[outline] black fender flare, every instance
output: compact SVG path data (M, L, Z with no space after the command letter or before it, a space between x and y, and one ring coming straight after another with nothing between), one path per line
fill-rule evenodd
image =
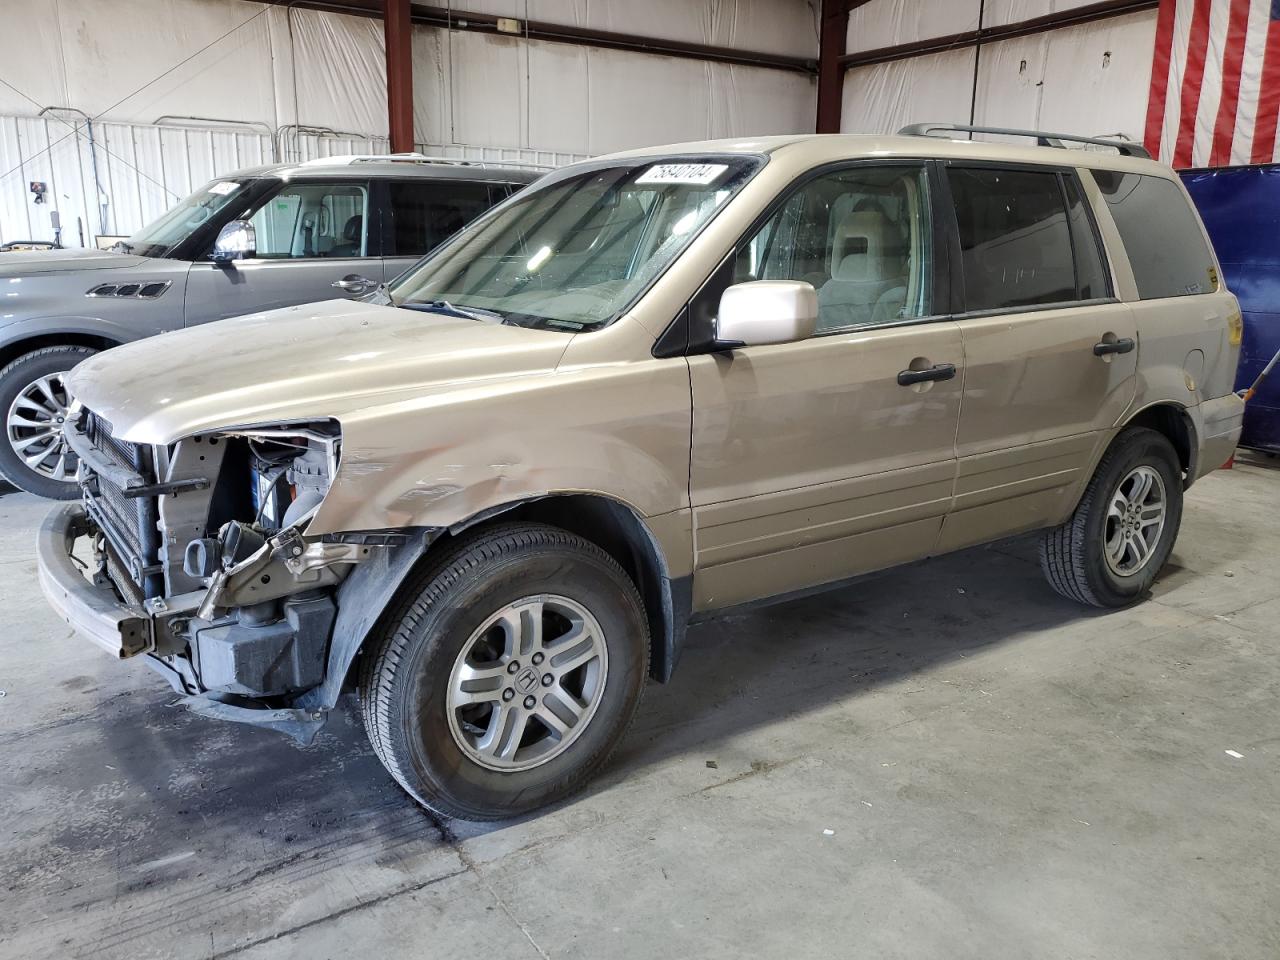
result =
M297 698L294 705L303 710L331 710L336 704L350 668L365 641L394 599L406 579L437 537L443 532L443 528L415 528L397 533L407 534L407 540L400 545L377 551L374 557L356 566L336 589L337 614L332 628L323 682Z

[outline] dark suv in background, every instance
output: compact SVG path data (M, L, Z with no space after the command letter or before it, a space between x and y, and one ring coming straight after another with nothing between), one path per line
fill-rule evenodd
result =
M362 296L398 274L479 215L546 172L520 163L498 164L398 155L336 157L243 170L205 185L154 222L108 251L63 249L0 254L0 282L6 294L0 314L0 412L5 418L5 440L0 445L0 475L21 489L50 498L74 498L77 458L64 442L61 429L70 401L62 378L77 363L96 351L170 330L269 309L334 298Z

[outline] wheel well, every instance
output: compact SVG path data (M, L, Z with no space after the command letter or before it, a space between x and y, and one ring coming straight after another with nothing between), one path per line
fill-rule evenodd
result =
M1163 434L1170 442L1177 453L1187 484L1194 477L1195 457L1196 448L1194 428L1190 418L1182 408L1172 404L1158 404L1141 411L1131 419L1127 425L1147 427Z
M108 349L120 344L105 337L76 333L51 333L19 340L0 347L0 367L5 366L22 355L44 348L58 346L82 346L100 350Z
M660 682L669 679L682 642L689 612L688 584L672 584L659 547L643 522L630 508L606 497L589 495L564 495L547 497L518 504L490 515L480 523L466 528L513 520L542 523L561 528L595 544L615 559L636 585L644 605L650 631L650 674Z

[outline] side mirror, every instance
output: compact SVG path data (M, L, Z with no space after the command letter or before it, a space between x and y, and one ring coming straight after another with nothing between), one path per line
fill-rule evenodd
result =
M731 286L722 293L716 325L716 349L733 349L738 347L794 342L810 338L816 330L818 314L817 293L812 285L802 281L750 281Z
M254 227L248 220L238 219L226 223L219 232L211 254L211 259L218 263L227 263L235 260L253 258L256 254L256 235Z

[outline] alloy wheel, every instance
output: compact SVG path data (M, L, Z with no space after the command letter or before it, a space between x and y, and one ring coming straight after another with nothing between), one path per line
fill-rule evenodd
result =
M79 460L66 442L62 432L70 401L61 372L40 377L19 391L8 411L6 424L8 441L17 456L36 474L60 482L74 481Z
M1152 467L1141 465L1126 474L1111 497L1106 518L1104 554L1109 569L1118 576L1131 576L1141 571L1153 556L1164 529L1167 515L1167 500L1164 481L1159 472Z
M609 661L603 633L594 616L584 606L564 596L538 595L511 602L486 619L465 643L454 664L448 683L446 704L450 730L459 748L474 762L491 770L509 771L528 769L550 761L564 752L584 732L601 701Z

